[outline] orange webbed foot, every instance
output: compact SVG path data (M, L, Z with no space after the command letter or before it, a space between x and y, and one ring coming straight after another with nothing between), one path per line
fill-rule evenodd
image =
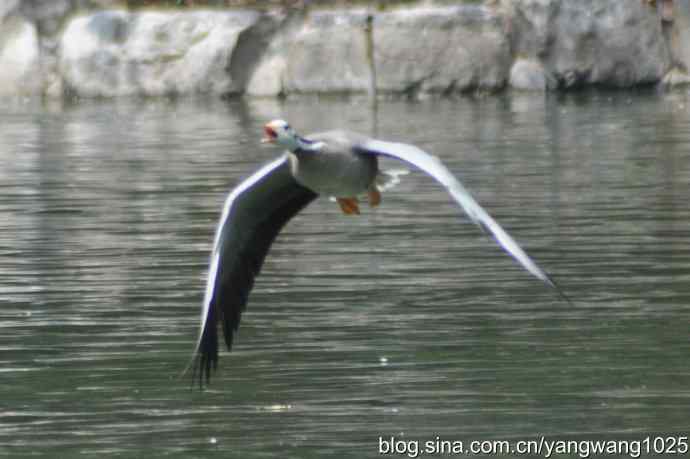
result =
M340 206L340 207L344 214L351 215L359 215L360 213L357 198L336 198L336 200Z
M373 185L369 188L368 193L368 198L370 207L374 207L378 206L381 202L382 197L380 192L376 186L374 185Z

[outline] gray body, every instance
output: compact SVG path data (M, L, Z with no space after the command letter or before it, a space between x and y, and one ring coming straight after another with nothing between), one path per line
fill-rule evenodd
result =
M357 134L344 131L329 131L308 136L307 140L315 142L323 142L323 146L317 151L299 150L288 153L292 174L299 183L319 194L340 197L355 197L367 191L374 183L379 173L377 155L356 153L353 147L366 141L366 137Z

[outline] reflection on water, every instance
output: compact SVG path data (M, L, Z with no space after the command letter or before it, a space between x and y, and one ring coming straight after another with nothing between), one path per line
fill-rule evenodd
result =
M316 99L290 102L152 101L101 101L62 107L2 102L0 114L0 455L52 457L135 456L143 452L176 457L376 457L379 435L421 439L521 439L544 434L557 438L689 432L690 376L687 365L690 306L690 107L684 94L596 93L572 96L463 98L455 101L381 104L377 126L381 137L413 142L442 158L495 217L553 274L576 303L571 308L523 271L459 213L443 190L427 177L414 172L384 198L383 206L354 218L343 216L334 204L321 198L288 226L275 245L258 280L233 354L226 354L209 391L189 391L188 380L178 378L192 352L212 235L227 190L277 152L257 146L263 122L279 116L308 131L340 126L369 133L374 120L365 102Z

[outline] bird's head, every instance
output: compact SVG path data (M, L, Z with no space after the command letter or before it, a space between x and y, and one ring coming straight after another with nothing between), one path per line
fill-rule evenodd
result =
M261 143L275 143L293 150L297 144L298 140L298 135L289 125L286 121L278 119L271 121L264 126L264 131L265 135Z
M265 135L261 142L277 144L293 152L299 151L304 152L318 152L323 146L323 142L316 142L299 136L296 131L292 129L286 121L282 120L272 120L264 126L264 131Z

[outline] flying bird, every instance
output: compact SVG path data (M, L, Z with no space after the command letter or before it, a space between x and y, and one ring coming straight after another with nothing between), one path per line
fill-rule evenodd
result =
M362 135L340 130L335 130L301 137L285 120L274 120L264 126L265 136L261 142L276 144L287 150L283 155L265 165L238 185L227 197L215 235L202 310L200 332L193 361L193 380L198 377L201 385L210 379L211 371L217 367L219 347L218 324L222 325L226 347L231 349L234 334L237 330L251 290L272 243L284 225L319 195L334 196L343 213L350 215L360 214L358 197L367 194L370 206L377 206L381 201L380 188L393 178L378 168L378 156L394 158L422 170L442 184L473 222L492 235L501 246L525 269L557 291L561 297L570 302L548 274L541 269L506 231L480 206L465 188L437 158L412 145L372 139Z

